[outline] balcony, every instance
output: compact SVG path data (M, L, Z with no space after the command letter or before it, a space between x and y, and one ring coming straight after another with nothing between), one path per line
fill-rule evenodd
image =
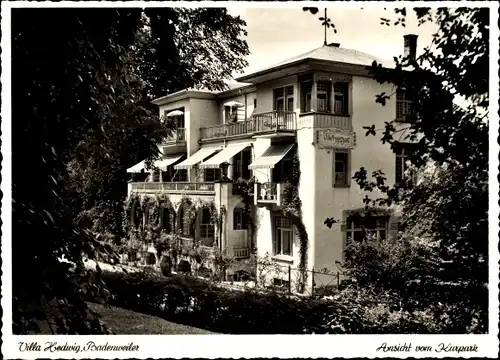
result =
M283 187L281 183L265 182L267 183L254 183L254 205L272 205L281 206Z
M213 195L215 194L214 183L194 182L137 182L128 184L132 191L147 193L167 192L170 193L182 193L186 192L191 193L195 193Z
M341 130L352 131L352 120L350 115L337 114L323 113L317 113L311 112L309 113L303 113L299 115L298 128L309 127L320 129L325 128L331 128Z
M203 128L200 129L201 141L220 139L224 139L232 137L244 137L265 134L283 132L292 132L296 130L296 117L294 112L286 111L273 111L270 112L252 115L248 120L240 122L229 123Z
M164 154L169 153L173 151L184 151L186 146L186 128L178 128L173 130L171 135L165 138L160 145L161 150Z
M248 258L249 256L249 248L247 247L233 247L233 254L235 259L239 259Z

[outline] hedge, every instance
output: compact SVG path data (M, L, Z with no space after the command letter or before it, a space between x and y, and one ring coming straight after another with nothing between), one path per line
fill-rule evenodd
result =
M167 320L209 330L214 332L234 334L291 334L316 333L359 333L365 327L360 316L352 312L344 305L332 301L305 299L271 292L241 291L225 289L203 280L182 275L167 277L154 277L141 274L128 274L108 272L102 272L100 276L111 295L106 301L111 305L163 318ZM334 319L338 326L325 328L324 323L325 314L329 314L329 323Z
M400 317L399 312L391 310L384 299L367 291L351 290L344 291L334 298L326 299L304 298L272 292L255 291L250 289L243 291L226 289L204 280L183 275L166 277L151 273L137 273L129 274L110 272L102 272L100 276L109 292L107 303L130 310L160 317L175 322L208 330L213 332L231 334L302 334L306 333L331 334L432 333L439 331L426 315L417 317L407 315ZM99 301L96 297L88 300Z

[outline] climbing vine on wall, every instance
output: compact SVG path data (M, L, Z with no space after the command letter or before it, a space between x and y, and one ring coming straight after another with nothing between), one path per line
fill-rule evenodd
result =
M124 206L123 223L123 229L126 234L130 234L131 231L135 229L133 225L136 225L139 232L142 228L142 219L143 215L142 204L142 198L135 193L132 193L125 202ZM132 215L136 219L140 219L139 224L132 224ZM134 214L131 214L134 206Z
M283 215L291 219L294 226L300 242L299 253L299 267L300 277L298 286L300 291L304 291L308 276L307 265L308 236L302 217L302 204L298 192L298 188L300 181L300 162L298 154L295 154L293 158L292 178L284 184L282 206L282 211Z
M241 196L244 207L244 211L246 218L249 231L250 230L248 235L250 244L252 244L252 253L255 254L257 250L254 239L254 234L256 234L256 226L253 220L254 188L255 180L254 176L251 180L247 180L240 178L233 182L233 190L234 194Z

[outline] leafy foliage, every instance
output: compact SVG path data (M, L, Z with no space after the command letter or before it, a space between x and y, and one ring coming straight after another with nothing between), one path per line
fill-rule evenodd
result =
M488 279L488 106L488 72L489 10L485 8L439 8L434 13L427 9L415 9L417 18L423 21L433 20L440 26L431 46L425 49L416 62L405 58L398 62L394 71L384 70L374 64L372 72L379 83L389 82L408 91L414 100L412 107L414 122L396 127L393 122L386 123L383 139L394 148L400 140L416 142L415 150L408 159L413 167L424 172L426 164L432 163L433 169L413 189L399 189L385 185L382 171L374 175L374 181L370 181L361 173L356 174L356 181L365 189L376 188L386 194L386 198L378 200L388 204L394 202L402 205L404 210L403 229L411 236L425 238L437 246L441 264L433 273L442 288L440 300L453 308L456 330L486 332L487 312L486 288ZM463 292L461 299L449 294L461 288ZM396 136L404 127L408 135L401 139ZM479 326L472 326L473 321L479 321ZM454 104L458 100L462 102L459 106Z
M94 233L113 234L117 240L123 236L121 223L127 176L125 169L147 157L149 164L157 154L157 143L169 133L170 123L160 123L150 100L154 97L200 83L208 87L220 87L221 78L244 65L242 57L248 53L246 43L239 38L245 22L230 16L223 9L194 9L186 10L170 8L150 9L150 18L140 9L33 9L12 10L12 141L13 164L12 174L13 218L13 267L14 329L22 332L22 304L44 300L71 305L71 312L61 312L60 333L96 333L96 324L88 321L87 311L80 294L81 284L70 279L65 263L60 262L61 256L76 266L76 272L80 272L82 252L91 257L101 248ZM186 28L204 30L196 36ZM174 19L183 26L172 25L168 19ZM187 54L182 54L181 47L189 50ZM38 181L34 186L33 173ZM26 272L26 263L32 271ZM190 41L186 45L177 41Z
M410 287L413 297L432 310L433 321L443 323L442 332L485 332L487 328L488 237L488 135L489 75L488 70L489 8L413 8L419 25L432 20L439 26L431 45L416 59L395 57L395 69L388 69L375 62L370 68L371 75L381 84L388 83L395 85L392 95L384 92L375 96L375 102L383 106L395 95L397 89L403 89L413 102L409 122L387 121L381 131L373 125L364 126L367 136L373 136L382 131L382 143L388 143L394 151L400 142L413 142L415 146L408 159L413 171L418 170L421 180L411 186L386 184L385 174L381 170L373 171L371 178L364 167L355 173L354 179L365 192L377 190L384 195L378 199L364 198L365 205L400 206L404 215L401 226L405 235L394 248L384 243L358 243L348 267L352 275L371 287L393 287L391 283L420 283L417 287ZM381 25L405 26L406 18L410 13L404 8L395 8L396 21L386 17L381 19ZM413 246L420 241L427 243L432 250L421 253ZM403 300L409 287L401 286L397 296ZM416 261L432 262L432 267L415 266ZM324 222L329 228L335 221L332 217Z
M160 317L173 321L221 333L236 334L298 334L311 333L322 334L401 333L428 333L439 332L438 328L429 327L427 323L428 315L424 312L418 312L414 316L402 320L399 312L391 310L387 305L390 299L368 291L347 290L329 299L314 299L285 295L272 291L256 291L249 289L242 291L229 290L204 280L183 276L159 277L136 274L103 273L103 278L111 294L109 304Z
M300 178L301 174L300 169L300 160L298 154L296 153L293 158L292 176L290 181L285 182L283 192L283 196L281 210L283 214L291 219L299 238L300 244L299 253L300 257L299 264L300 273L301 278L299 282L299 291L303 291L306 284L308 275L307 268L308 235L302 219L302 204L298 192L298 186L300 182Z

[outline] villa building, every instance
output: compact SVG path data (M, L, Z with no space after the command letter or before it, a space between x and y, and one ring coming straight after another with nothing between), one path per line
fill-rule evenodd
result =
M237 260L247 258L255 250L260 257L268 253L274 261L285 266L299 267L301 243L293 221L281 211L287 200L285 192L286 183L296 186L301 204L300 220L307 234L307 268L337 270L337 263L342 261L348 239L357 239L365 233L353 214L364 207L364 194L351 178L362 166L370 172L381 169L385 172L388 185L402 180L405 174L405 155L410 149L403 143L395 154L388 144L381 144L380 136L365 136L365 126L374 124L376 128L383 128L385 122L395 120L405 122L411 103L403 91L390 84L379 84L370 76L367 68L373 61L384 62L370 55L344 48L337 44L329 44L256 72L237 78L238 83L223 91L214 91L187 89L154 100L162 117L173 118L177 126L172 136L161 144L162 159L153 164L160 171L153 171L146 181L129 183L129 192L142 196L164 194L174 206L174 220L160 211L161 225L168 231L180 231L182 238L193 239L208 247L215 246ZM389 209L373 219L372 233L381 238L388 238L397 228L398 215ZM208 207L198 207L195 225L192 229L187 225L186 214L190 205L182 202L186 197L202 203L212 203L223 220L217 224L211 222ZM253 180L252 198L245 200L235 189L234 182L238 179ZM405 35L405 53L415 56L416 35ZM384 107L375 102L376 95L382 93L393 94ZM332 217L339 220L331 229L324 225L325 219ZM139 163L127 171L144 172L144 163Z

